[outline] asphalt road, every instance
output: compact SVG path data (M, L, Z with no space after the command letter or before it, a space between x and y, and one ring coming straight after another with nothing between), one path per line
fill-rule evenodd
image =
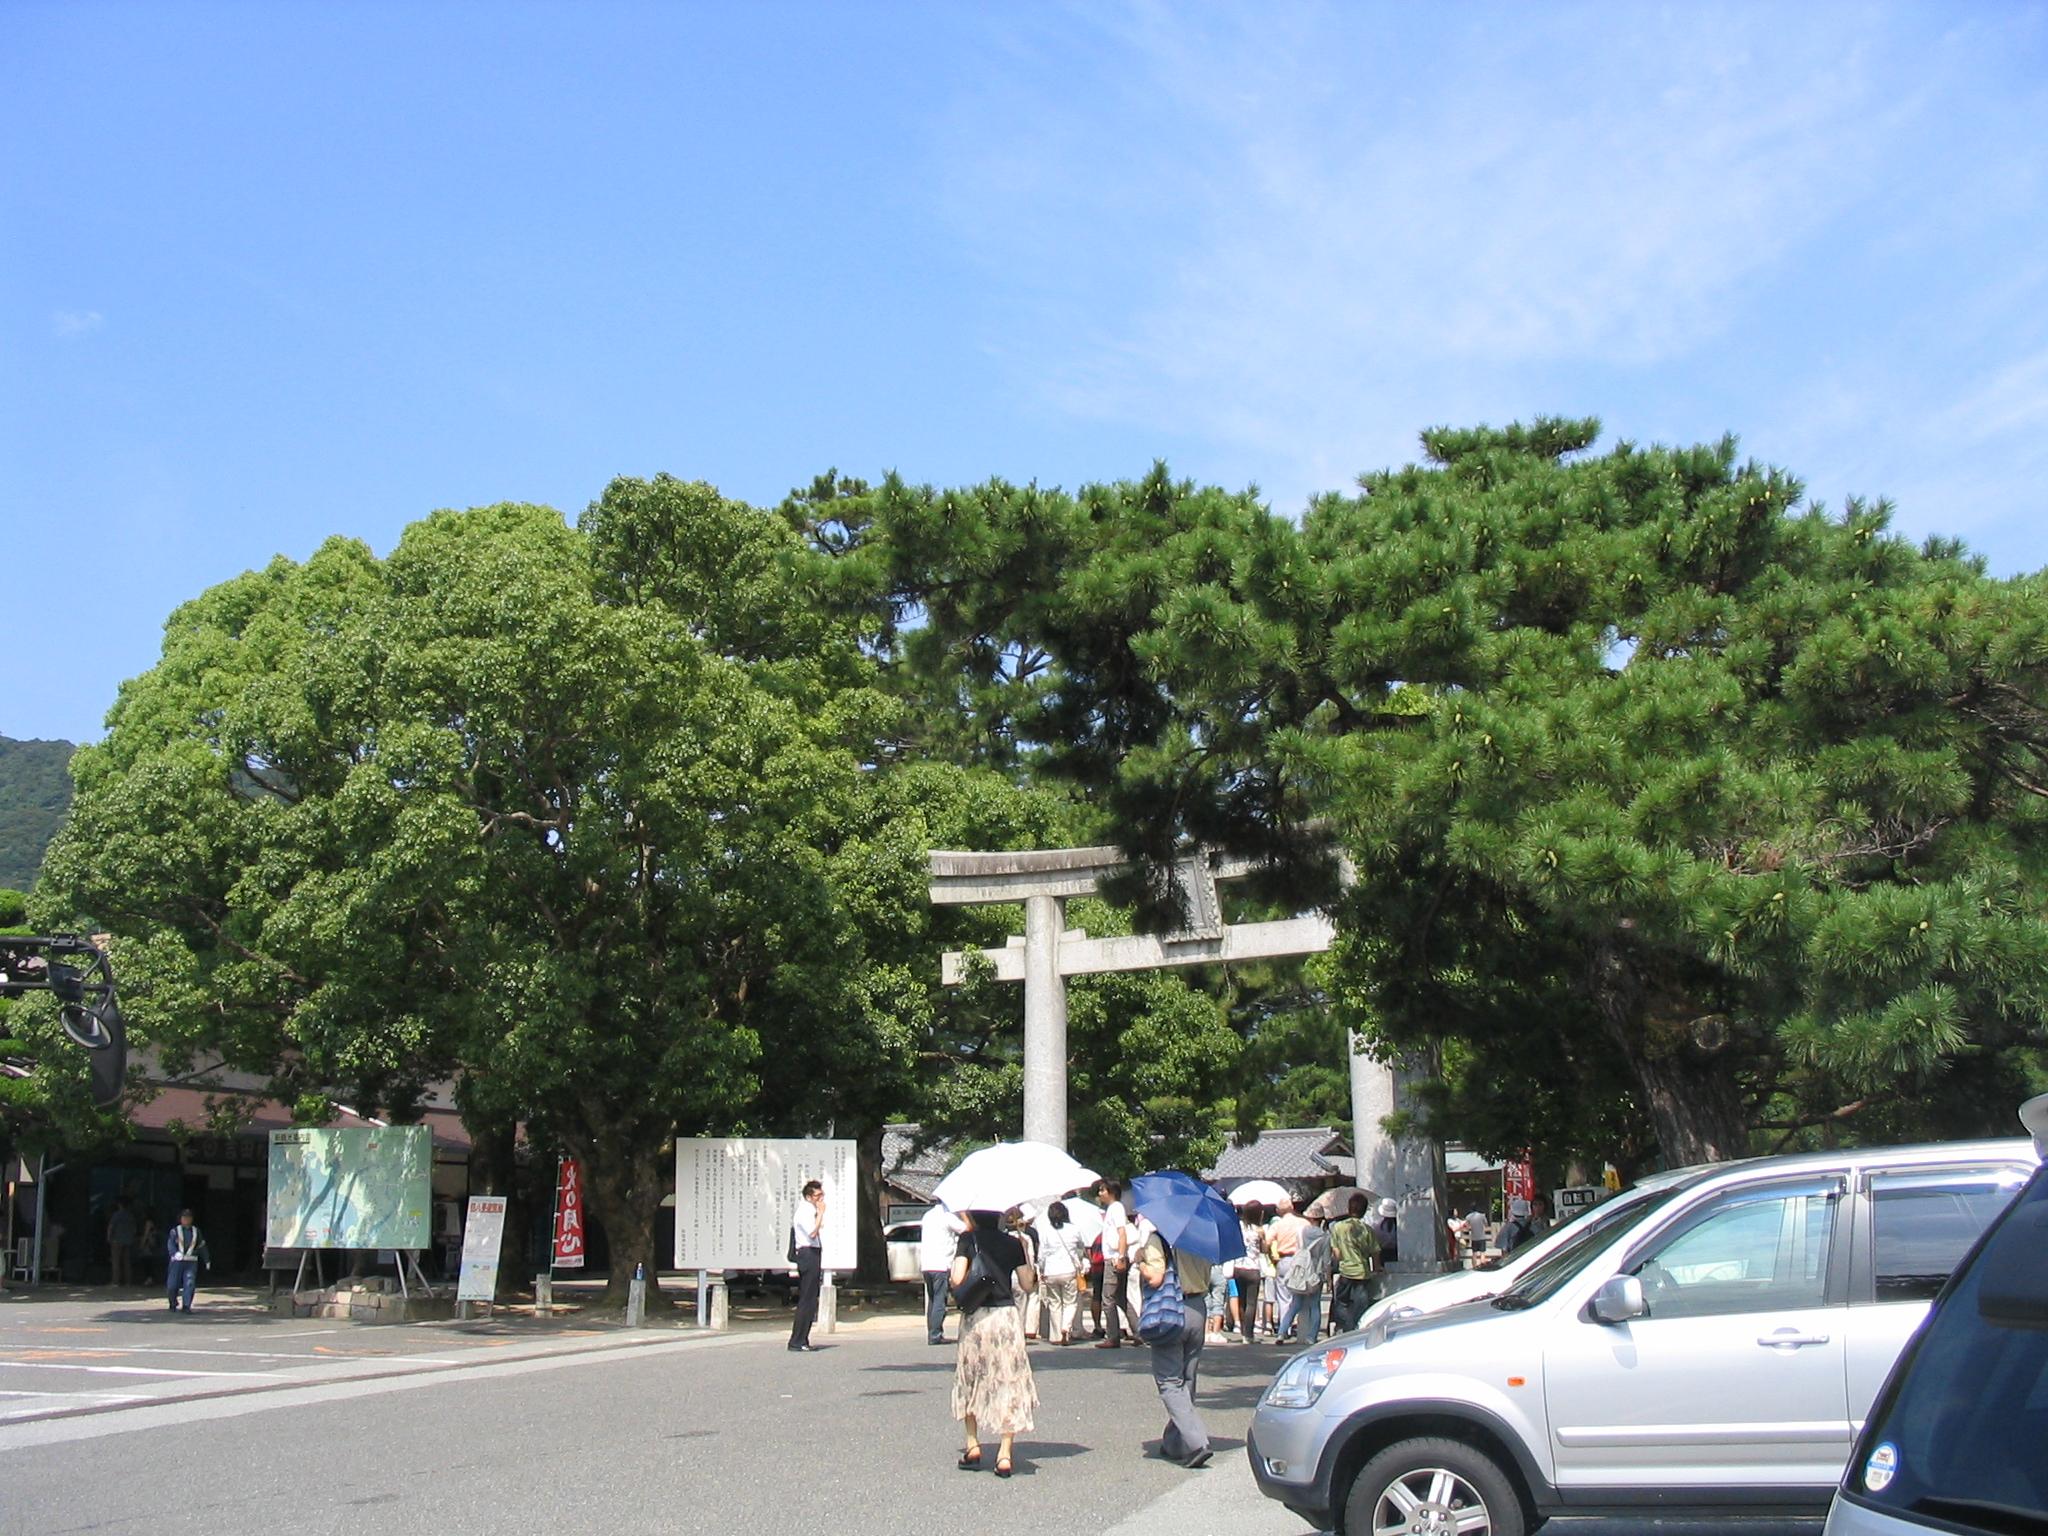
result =
M1014 1479L956 1470L957 1429L948 1412L952 1351L926 1346L916 1319L888 1316L841 1330L816 1355L791 1355L772 1326L719 1335L534 1323L368 1327L272 1318L231 1298L216 1298L187 1319L117 1306L0 1306L0 1392L38 1395L1 1397L0 1532L311 1536L393 1526L451 1536L504 1536L505 1531L885 1535L943 1530L1006 1530L1144 1536L1307 1536L1307 1525L1256 1493L1242 1450L1244 1425L1280 1352L1259 1345L1214 1348L1206 1355L1200 1402L1219 1451L1210 1468L1192 1473L1143 1453L1164 1422L1142 1350L1034 1349L1041 1404L1036 1432L1021 1439ZM1746 1524L1743 1536L1814 1536L1815 1526ZM1642 1524L1576 1523L1587 1536L1634 1536Z

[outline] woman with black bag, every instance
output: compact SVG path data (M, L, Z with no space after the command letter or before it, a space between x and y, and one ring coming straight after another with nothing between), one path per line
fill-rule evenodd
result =
M964 1446L958 1465L964 1470L977 1470L983 1463L982 1433L1000 1436L994 1471L1004 1479L1012 1475L1014 1435L1032 1430L1038 1398L1017 1303L1017 1293L1031 1294L1037 1279L1023 1244L1004 1229L998 1212L978 1210L967 1213L972 1226L961 1235L949 1277L953 1298L961 1313L951 1411L964 1425Z

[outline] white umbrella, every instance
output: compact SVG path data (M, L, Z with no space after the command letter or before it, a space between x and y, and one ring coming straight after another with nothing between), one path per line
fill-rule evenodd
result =
M1231 1205L1239 1207L1255 1202L1264 1205L1272 1205L1284 1200L1291 1202L1293 1198L1291 1191L1271 1179L1255 1179L1234 1188L1228 1196Z
M936 1201L953 1211L988 1210L1000 1212L1027 1202L1044 1202L1096 1181L1097 1175L1058 1148L1035 1142L999 1143L970 1154L940 1182L933 1194Z

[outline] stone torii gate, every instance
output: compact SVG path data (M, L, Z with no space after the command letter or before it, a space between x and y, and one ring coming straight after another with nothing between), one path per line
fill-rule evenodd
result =
M1244 924L1224 923L1217 883L1254 872L1259 861L1199 849L1174 863L1174 880L1187 921L1176 933L1097 938L1064 927L1065 902L1098 894L1102 881L1131 867L1120 847L1098 846L1027 852L930 852L930 899L938 905L1024 904L1026 932L1002 948L979 951L999 980L1024 982L1024 1139L1066 1148L1068 1127L1067 977L1081 975L1308 955L1330 949L1336 929L1320 914ZM1381 1120L1400 1105L1402 1074L1358 1049L1354 1038L1350 1067L1358 1183L1400 1199L1402 1254L1419 1256L1398 1269L1430 1273L1441 1235L1437 1196L1443 1154L1436 1143L1392 1140L1381 1129ZM958 986L966 974L966 954L944 953L942 980Z
M1096 894L1103 879L1130 867L1120 848L1101 846L1030 852L931 852L931 901L944 906L1023 902L1027 932L1004 948L980 951L1000 980L1025 983L1023 1138L1067 1147L1067 976L1312 954L1330 948L1334 927L1319 915L1248 924L1223 924L1216 882L1253 872L1256 862L1198 852L1175 863L1175 879L1188 920L1181 933L1090 939L1083 931L1064 929L1064 902ZM965 953L952 951L943 956L943 981L958 985L965 975Z

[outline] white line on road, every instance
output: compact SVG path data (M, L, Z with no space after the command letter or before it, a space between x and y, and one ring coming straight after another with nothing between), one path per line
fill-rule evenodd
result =
M0 1425L0 1452L272 1411L403 1391L646 1358L686 1349L718 1349L756 1343L773 1336L750 1333L712 1337L690 1337L669 1342L523 1359L495 1360L466 1369L419 1373L365 1381L342 1380L219 1397L165 1401L127 1408L115 1414L46 1419Z
M275 1380L284 1379L282 1373L246 1371L218 1371L109 1365L90 1365L55 1362L0 1362L0 1369L36 1369L54 1371L193 1379L218 1378L222 1379Z
M458 1360L435 1357L410 1357L372 1353L340 1355L322 1355L294 1352L204 1349L169 1346L128 1346L106 1345L92 1347L107 1354L120 1354L198 1356L208 1358L243 1358L299 1361L311 1364L330 1364L339 1361L371 1361L377 1363L399 1363L448 1366L463 1363ZM0 1366L9 1363L0 1357Z

